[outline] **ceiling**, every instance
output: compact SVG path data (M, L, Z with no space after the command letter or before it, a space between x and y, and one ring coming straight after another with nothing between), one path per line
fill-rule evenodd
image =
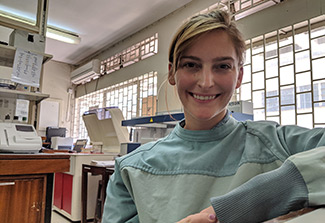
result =
M80 44L70 44L47 38L46 42L45 53L53 55L53 60L62 62L74 65L78 65L92 55L101 50L136 32L167 15L177 9L190 2L192 0L92 0L49 0L48 19L48 25L54 26L60 28L76 33L82 38ZM37 0L0 0L0 10L4 10L19 14L30 18L35 15ZM6 28L0 27L0 41L8 41L7 39L12 30Z

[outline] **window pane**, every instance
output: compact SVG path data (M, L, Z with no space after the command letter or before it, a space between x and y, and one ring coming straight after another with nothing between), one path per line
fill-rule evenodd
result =
M242 82L245 83L250 82L251 80L251 66L249 65L247 65L242 68L244 68L243 73L243 78Z
M311 42L312 58L315 58L325 56L325 36L315 39L314 38Z
M273 97L275 98L267 98L266 101L267 107L266 105L267 116L272 116L279 115L279 98L277 97Z
M295 98L294 95L294 89L293 85L291 86L281 87L281 105L283 105L294 104L295 100L293 99Z
M266 117L266 120L270 121L274 121L275 122L280 123L279 117L277 116L275 117Z
M255 110L254 111L254 121L261 120L265 120L265 110L263 109L257 109Z
M265 55L266 59L272 58L277 56L277 42L269 42L271 43L267 43L265 47L266 49Z
M280 85L282 85L293 84L294 82L294 72L293 65L288 65L290 66L281 67L280 70Z
M295 37L295 49L296 53L298 51L304 50L309 48L309 39L308 32L303 32L305 33L296 34Z
M314 101L318 101L325 100L325 80L320 80L322 81L318 81L314 82L313 87L313 89Z
M312 115L310 114L306 114L302 115L297 115L297 125L308 128L313 128L313 124Z
M314 106L314 114L315 122L318 123L325 123L325 103L323 102L321 103L315 103Z
M280 48L280 66L281 66L293 63L293 49L292 45L287 46L282 48Z
M267 60L266 63L266 78L268 78L278 76L278 58L274 58L276 59Z
M296 92L300 92L311 91L311 77L310 72L306 72L304 73L296 74Z
M260 71L264 69L264 58L263 54L257 54L259 55L254 55L252 58L252 70L253 72Z
M292 35L292 28L290 25L289 27L281 28L283 29L279 30L279 39L280 37L279 43L279 47L281 47L287 45L292 44L293 40Z
M297 100L296 102L297 106L297 112L299 113L303 113L312 112L312 106L311 93L306 93L302 94L298 94L297 96Z
M318 27L318 26L317 22L319 21L323 21L325 20L325 16L323 15L320 16L312 19L311 20L312 25L311 28L312 26L311 34L311 38L313 38L323 35L325 35L325 28L324 26ZM312 24L315 22L315 25Z
M253 106L254 108L258 108L265 107L264 95L264 91L263 90L261 91L254 91L253 94Z
M263 89L265 85L264 84L264 72L260 72L258 73L254 73L253 76L252 85L253 83L253 90L262 89Z
M314 60L312 61L313 71L313 80L324 78L325 78L325 71L324 67L325 63L325 58L323 58L321 59Z
M282 106L281 109L281 124L286 125L292 125L296 124L295 121L296 114L295 111L295 106Z
M302 72L300 71L310 70L310 64L309 49L308 51L304 51L296 54L296 62L295 60L296 68L296 72Z
M278 89L279 89L278 78L274 78L266 80L266 95L267 97L276 96L279 94Z
M241 95L240 93L241 97L241 100L251 100L251 84L249 83L247 84L242 84L242 86L240 87Z
M251 51L249 47L246 51L245 64L247 64L251 63Z
M260 53L264 51L262 42L263 38L263 36L259 36L259 37L254 38L252 42L253 42L252 53L254 55Z

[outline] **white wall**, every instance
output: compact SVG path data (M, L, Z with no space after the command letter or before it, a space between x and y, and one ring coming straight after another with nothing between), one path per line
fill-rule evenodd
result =
M71 112L72 100L69 101L69 96L68 89L71 88L70 74L71 70L71 66L67 64L59 62L54 61L50 61L45 63L43 67L43 77L41 85L41 92L45 94L49 94L50 98L43 100L59 105L59 112L58 127L64 127L68 130L66 136L70 136ZM40 120L39 117L47 117L49 121L52 119L55 112L48 109L42 105L38 108L40 108L38 118L38 131L40 135L45 135L45 129L41 127L45 124L46 120ZM70 105L70 111L68 108Z

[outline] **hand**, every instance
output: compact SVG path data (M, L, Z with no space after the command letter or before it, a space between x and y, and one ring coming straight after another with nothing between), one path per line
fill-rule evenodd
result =
M216 223L217 221L217 219L214 211L212 207L212 206L209 207L203 210L199 213L187 216L187 217L176 223Z

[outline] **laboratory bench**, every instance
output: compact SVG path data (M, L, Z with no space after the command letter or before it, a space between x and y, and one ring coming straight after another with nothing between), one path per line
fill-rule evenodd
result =
M95 217L95 210L97 202L97 194L99 183L102 179L102 174L94 174L90 175L87 179L87 185L86 198L87 202L86 207L82 208L82 185L83 165L86 164L86 165L91 164L92 161L112 161L117 154L115 153L110 154L110 153L101 154L89 153L69 153L70 159L70 169L62 173L56 173L54 179L54 188L53 205L53 209L73 222L78 222L82 221L82 210L87 210L84 214L88 220L93 220Z
M70 171L70 156L65 154L46 154L40 153L38 154L0 154L0 222L13 223L31 223L51 223L53 179L54 173Z

